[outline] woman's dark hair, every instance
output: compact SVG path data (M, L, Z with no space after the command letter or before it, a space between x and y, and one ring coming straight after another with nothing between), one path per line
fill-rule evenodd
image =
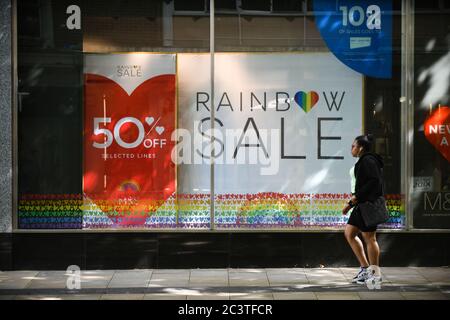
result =
M364 152L370 152L373 144L373 141L374 139L372 134L368 134L366 135L362 135L355 138L355 140L358 145L359 146L363 148Z

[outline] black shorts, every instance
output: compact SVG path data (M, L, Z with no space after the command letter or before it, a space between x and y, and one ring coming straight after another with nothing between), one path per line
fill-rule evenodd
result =
M353 225L359 229L363 232L373 232L377 230L377 226L372 227L368 227L364 224L359 207L357 205L352 211L348 221L347 224Z

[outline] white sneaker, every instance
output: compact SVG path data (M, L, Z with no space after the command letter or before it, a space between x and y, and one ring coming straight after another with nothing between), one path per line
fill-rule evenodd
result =
M373 273L371 276L370 274L367 280L365 280L365 283L369 290L377 289L377 290L381 289L381 286L382 280L381 276L375 276Z
M352 279L352 283L365 284L365 281L369 278L369 274L367 270L367 268L360 268L360 270L356 276Z

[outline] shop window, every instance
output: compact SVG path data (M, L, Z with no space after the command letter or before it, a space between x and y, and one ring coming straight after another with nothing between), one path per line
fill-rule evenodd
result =
M399 109L401 57L399 50L392 53L392 74L383 79L351 72L346 68L339 68L340 62L335 65L330 49L319 32L317 17L311 6L311 15L305 16L300 14L276 15L283 10L301 10L301 2L284 2L272 1L271 13L261 11L232 16L216 15L215 20L216 67L215 72L216 110L217 127L221 129L260 130L279 128L282 154L279 158L279 171L272 175L262 176L256 167L243 162L239 165L215 165L215 221L218 229L273 228L321 228L325 226L340 228L346 223L340 212L340 199L346 197L344 193L348 182L348 169L354 164L346 149L356 135L369 132L376 136L374 151L380 154L385 160L386 189L391 219L383 228L400 229L406 226L400 187L400 114ZM342 127L361 127L361 132L346 136L340 134L340 141L328 140L320 147L314 129L328 122L315 123L313 114L325 116L329 110L326 106L327 90L309 93L310 101L318 107L304 118L302 110L309 108L299 98L309 94L296 91L292 83L301 86L307 82L310 88L343 86L349 99L345 104L348 109L340 109L339 114L350 123ZM274 160L274 150L263 150L256 147L261 145L256 134L250 134L249 141L242 144L232 156L245 158L257 155L261 158ZM386 22L392 18L393 27L385 27L389 35L384 48L401 47L400 26L400 16L392 16L392 11L388 7L385 14ZM190 67L190 59L180 57L179 63L183 65L183 76L190 78L208 71ZM330 155L344 159L327 162L323 159L337 145L343 145L342 154ZM283 113L277 111L277 101L292 101ZM191 116L198 120L207 117L207 112L201 108L200 112L191 112ZM350 57L357 53L349 51L347 42L340 49ZM286 95L286 100L276 98L276 93L281 87ZM188 99L189 94L181 90L182 99ZM327 74L322 79L315 78L315 74ZM329 184L331 190L343 190L339 192L325 191ZM230 153L224 141L224 154ZM319 65L330 72L319 71ZM327 11L337 10L333 4ZM199 77L192 80L192 86L198 81ZM308 80L304 82L302 75L307 75ZM343 185L334 189L331 185Z
M437 10L441 9L440 8L440 0L429 0L425 1L415 1L415 5L416 11Z
M447 201L450 195L450 156L448 146L448 134L446 130L450 125L450 102L448 92L450 84L447 76L449 68L448 62L450 41L447 28L450 15L449 11L442 11L432 14L422 9L429 9L437 7L437 1L427 2L416 2L415 29L415 42L414 60L415 66L414 101L415 105L414 114L414 165L412 203L414 228L450 228L450 208Z
M205 4L206 6L205 0L187 0L189 1L183 0L174 0L174 9L177 11L205 11Z
M273 3L273 11L276 12L298 12L302 11L302 2L304 1L298 0L274 0Z
M18 54L18 108L19 198L18 227L25 229L89 228L208 229L213 222L218 229L268 229L343 228L345 220L340 211L347 198L350 185L348 170L354 163L348 151L353 138L368 131L376 136L375 150L385 158L386 189L392 219L383 227L396 229L404 226L400 189L400 114L399 109L401 54L397 50L392 53L392 75L382 79L351 68L338 60L339 48L334 53L319 30L315 15L300 15L304 1L216 1L215 32L215 106L211 105L210 57L208 1L118 0L60 1L41 0L33 6L18 2L19 21ZM208 162L174 164L171 151L173 144L170 133L175 129L186 129L193 137L208 138L212 107L216 110L216 128L237 130L238 135L230 149L225 149L225 140L215 140L219 157L221 150L232 159L249 160L245 163L217 164L214 171L215 197L211 199L211 168ZM75 3L80 6L82 13L82 30L69 30L66 26L66 7ZM255 155L265 160L270 159L278 172L265 175L252 162ZM400 47L400 19L393 19L392 37L393 47ZM199 156L203 160L211 156L210 140L206 140L205 149L193 150L192 158ZM215 207L215 219L209 218L213 199ZM367 44L365 39L356 39L355 46ZM31 29L38 25L40 30L34 34ZM26 42L33 37L40 41ZM391 48L388 41L382 48ZM248 134L240 140L243 130ZM237 14L244 9L247 15Z
M241 3L241 9L244 10L263 11L271 11L271 0L242 0Z
M402 1L400 0L393 0L392 3L392 7L394 11L401 11Z
M306 3L307 11L312 12L320 10L319 11L321 10L319 9L314 7L314 1L312 0L304 0Z
M18 21L20 22L18 25L18 33L22 39L23 38L38 39L40 36L40 31L41 27L40 22L40 12L39 1L35 0L36 1L26 1L21 11L18 12Z
M215 10L218 11L224 10L227 11L232 10L236 10L237 8L236 4L236 0L216 0L218 1L214 1ZM209 11L210 5L210 1L207 1L207 6Z

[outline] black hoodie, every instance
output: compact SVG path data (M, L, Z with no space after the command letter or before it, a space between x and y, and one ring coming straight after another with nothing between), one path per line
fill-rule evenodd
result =
M375 153L368 152L362 155L357 162L354 169L356 178L355 193L358 202L361 203L367 201L373 201L383 194L383 169L384 165L382 157Z

